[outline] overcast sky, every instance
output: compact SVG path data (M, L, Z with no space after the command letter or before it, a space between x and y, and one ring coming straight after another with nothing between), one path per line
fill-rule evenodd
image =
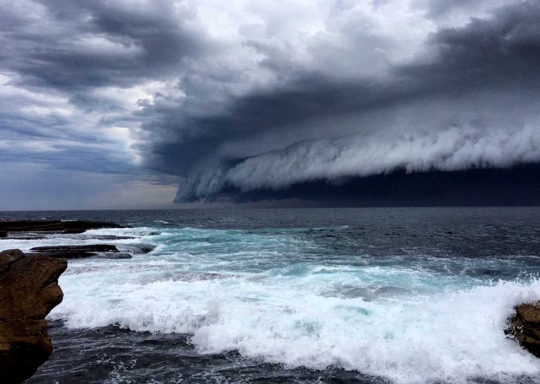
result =
M517 165L540 163L540 1L498 0L224 0L42 0L0 0L0 209L172 208L174 198L178 203L243 201L243 196L253 200L261 198L296 198L301 185L362 186L361 180L401 172L416 174L436 171L445 174L480 168L506 169Z

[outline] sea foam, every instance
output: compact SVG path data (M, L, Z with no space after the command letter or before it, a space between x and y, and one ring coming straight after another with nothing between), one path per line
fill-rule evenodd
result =
M479 378L511 383L523 377L540 384L540 362L503 335L507 319L516 304L540 299L540 280L532 278L510 281L483 281L464 275L456 276L440 274L406 265L328 265L316 260L307 261L294 254L309 245L295 238L226 231L184 229L152 235L149 231L138 230L142 241L161 244L150 255L138 255L131 260L114 261L85 260L72 263L60 282L65 294L64 302L51 313L50 318L64 320L67 328L99 327L114 324L136 331L190 334L192 342L201 354L215 354L237 349L243 356L293 367L303 366L318 369L336 366L370 375L383 377L398 384L436 382L460 383ZM294 261L285 264L283 255Z

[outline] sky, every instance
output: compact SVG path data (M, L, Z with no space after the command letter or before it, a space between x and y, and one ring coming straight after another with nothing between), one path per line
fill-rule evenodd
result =
M540 204L540 1L502 0L179 0L0 0L0 210L165 208L282 202L287 205L318 201L334 204L369 205Z

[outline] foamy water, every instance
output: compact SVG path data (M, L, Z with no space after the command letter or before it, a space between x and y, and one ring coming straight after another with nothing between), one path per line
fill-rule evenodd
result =
M516 304L540 299L540 280L523 278L519 281L485 281L463 274L438 273L401 262L399 266L381 266L359 257L341 261L340 265L327 265L324 261L305 257L305 249L317 246L284 231L271 235L233 231L188 229L170 230L151 236L154 229L148 229L104 231L100 233L142 236L138 241L157 245L156 250L146 255L137 255L131 260L107 261L87 259L70 263L70 268L60 281L65 293L65 301L51 313L51 319L62 319L71 328L100 327L115 324L137 331L191 334L193 343L201 354L215 354L237 349L244 356L275 363L321 369L334 365L371 375L385 377L397 383L416 383L438 381L459 383L475 377L490 378L510 383L519 375L540 376L540 362L503 335L507 318ZM441 259L425 260L424 265L446 263ZM469 267L483 265L484 260L468 261Z
M180 227L163 220L162 226L90 231L86 236L103 235L129 236L135 239L114 240L119 249L134 251L143 244L156 246L151 253L139 254L128 260L83 259L70 261L68 269L59 281L65 294L64 302L50 313L50 320L60 320L70 329L89 329L116 325L134 331L158 334L187 335L197 354L211 356L237 350L242 357L264 362L282 364L286 370L298 367L320 370L336 367L400 384L417 383L459 383L490 380L502 383L540 383L540 361L504 335L504 330L515 305L540 299L539 258L528 250L515 255L479 256L475 254L456 256L435 245L409 244L377 253L372 238L352 236L349 226L336 226L324 228L228 229ZM5 240L5 245L27 249L36 245L109 242L69 237L30 241ZM397 236L388 243L401 245ZM120 375L109 382L123 382Z

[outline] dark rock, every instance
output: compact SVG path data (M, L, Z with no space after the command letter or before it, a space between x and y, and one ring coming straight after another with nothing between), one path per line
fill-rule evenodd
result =
M155 246L151 245L141 245L139 248L142 253L148 253L152 252L155 248Z
M45 318L50 311L63 300L63 294L58 284L58 279L67 267L67 261L40 255L25 256L19 249L0 252L0 374L1 382L7 384L20 383L34 374L38 367L46 361L52 352L52 343L47 331L47 323Z
M58 234L78 234L90 229L111 228L126 228L126 227L110 222L86 221L71 221L49 220L0 220L0 233L5 233L8 235L13 232L39 233Z
M106 253L101 253L95 256L95 258L108 259L130 259L132 258L131 254L123 252L104 252Z
M155 245L145 244L124 244L123 247L124 248L128 251L133 254L146 254L151 252L155 249Z
M95 252L99 252L118 251L115 245L107 244L93 244L89 245L76 245L54 246L45 246L35 247L30 250L34 251L38 251L43 253L50 252L55 252L64 250L68 252L75 250L79 250Z
M67 229L62 232L64 234L80 234L85 232L87 230L83 229Z
M108 244L91 244L93 245L55 246L51 246L35 247L30 249L31 252L37 252L51 257L68 259L72 259L92 257L104 252L109 253L117 253L119 252L116 246Z
M135 237L127 236L104 235L103 235L97 235L93 236L85 236L82 238L87 238L97 240L131 240L136 239Z
M510 324L505 333L518 341L521 346L536 356L540 358L540 302L535 303L528 303L519 305L515 308L516 312L509 320Z
M0 237L0 240L39 240L47 238L45 236L33 233L23 232L19 232L15 234L10 233L8 237Z

